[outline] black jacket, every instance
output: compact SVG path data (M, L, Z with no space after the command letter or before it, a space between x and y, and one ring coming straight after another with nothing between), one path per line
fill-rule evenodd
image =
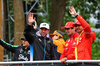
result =
M7 43L1 39L0 40L0 45L1 45L6 49L14 53L13 61L29 61L30 59L30 49L29 46L26 50L22 45L20 46L15 46L8 43Z
M31 45L32 43L34 48L33 51L34 49L33 56L33 60L54 60L54 50L53 52L54 48L53 43L51 39L52 38L46 37L45 38L40 35L39 31L35 32L37 31L32 27L34 26L27 25L24 31L24 34L27 40Z

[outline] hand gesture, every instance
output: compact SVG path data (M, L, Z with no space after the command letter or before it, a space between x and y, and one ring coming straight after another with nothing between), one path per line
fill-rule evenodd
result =
M69 12L70 14L75 16L78 15L76 12L75 8L73 6L69 6L70 11Z
M55 35L51 38L54 40L58 40L59 38L59 36Z
M33 21L34 23L36 18L33 19L33 13L29 13L28 18L29 25L32 25Z
M37 27L37 22L35 21L34 20L35 24L34 26L33 24L34 29L38 28ZM35 16L34 19L35 20L36 20Z
M61 59L61 63L66 63L67 57L63 57L65 58Z

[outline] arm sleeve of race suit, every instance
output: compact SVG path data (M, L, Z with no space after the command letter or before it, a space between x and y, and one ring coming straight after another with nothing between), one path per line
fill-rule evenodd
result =
M0 45L4 47L6 49L14 53L15 52L15 48L19 47L18 46L12 45L8 43L1 39L0 40Z
M34 26L30 25L32 26L28 25L25 27L24 34L24 35L29 43L32 44L33 43L36 32L36 30L32 27Z
M75 53L71 54L67 56L63 53L65 53L65 50L64 50L60 57L60 60L64 58L65 57L67 57L68 60L75 60Z
M91 32L92 32L89 24L79 15L78 14L77 19L81 24L85 33L85 34L87 37L91 36Z
M67 58L68 60L72 60L70 59L75 60L75 53L68 55Z

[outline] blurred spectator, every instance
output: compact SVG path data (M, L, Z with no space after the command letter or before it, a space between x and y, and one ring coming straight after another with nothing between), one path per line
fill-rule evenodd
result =
M61 31L55 30L53 34L50 34L50 37L52 37L54 46L54 51L55 49L54 55L56 60L59 60L60 58L60 56L64 49L65 43L64 39L63 38L63 33Z
M21 38L22 41L23 39L23 44L20 46L11 45L11 44L5 42L4 40L0 39L0 45L4 47L6 49L14 53L13 61L29 61L30 59L30 50L28 40L27 42L26 38Z

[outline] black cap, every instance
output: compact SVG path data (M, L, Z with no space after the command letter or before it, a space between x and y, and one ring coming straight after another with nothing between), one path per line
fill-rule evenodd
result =
M57 32L63 36L64 36L64 35L61 31L57 30Z
M21 38L21 40L26 40L25 36L24 38Z

